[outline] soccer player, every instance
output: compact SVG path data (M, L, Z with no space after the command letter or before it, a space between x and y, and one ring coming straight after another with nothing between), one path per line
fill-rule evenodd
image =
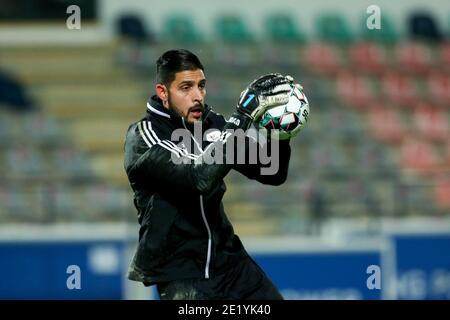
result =
M221 151L221 158L225 159L229 151L228 144L233 142L234 133L238 129L245 131L268 108L287 103L289 90L294 81L291 77L278 74L268 74L254 81L243 91L230 119L226 121L223 116L216 113L205 103L206 89L206 79L203 67L197 56L186 50L171 50L164 53L156 62L156 93L148 102L145 116L139 121L130 125L126 136L124 165L134 196L134 203L138 213L139 229L139 243L128 272L128 278L148 286L156 284L161 299L216 299L282 299L280 293L263 271L247 253L224 212L222 201L226 188L223 179L232 170L236 170L247 177L268 185L280 185L286 180L290 155L289 140L279 141L279 167L277 173L270 175L261 174L262 163L231 163L227 161L205 162L207 157L217 156L216 152ZM173 133L177 130L187 131L192 142L190 147L172 140ZM196 139L194 132L196 124L201 124L202 132L216 130L215 139ZM245 143L238 145L247 153L251 148L251 144L257 144L259 149L269 145L260 146L255 140L245 136Z

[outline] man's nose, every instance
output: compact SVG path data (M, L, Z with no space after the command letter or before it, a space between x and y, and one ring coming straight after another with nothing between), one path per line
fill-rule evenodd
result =
M203 96L202 92L199 88L195 88L193 91L193 95L192 97L194 101L202 102L203 100Z

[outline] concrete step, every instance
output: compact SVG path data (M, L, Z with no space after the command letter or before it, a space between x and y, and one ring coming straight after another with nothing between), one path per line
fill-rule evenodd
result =
M73 120L91 118L95 117L101 119L106 117L113 118L122 117L128 119L137 119L141 117L145 111L147 98L148 99L147 95L143 89L143 85L135 82L131 82L123 85L113 83L89 84L62 84L37 86L32 89L32 93L36 98L47 113L51 114L61 119Z
M122 119L126 122L137 121L145 114L145 104L143 105L142 99L134 101L129 100L125 101L117 100L105 103L99 103L94 100L87 102L79 103L70 101L64 102L55 101L49 102L41 102L42 108L49 114L51 114L55 117L62 120L75 121L89 119L96 119L101 122L104 118L115 119Z
M276 234L279 230L279 224L280 216L277 220L273 218L271 219L264 218L266 219L252 220L250 219L246 221L237 220L232 222L234 230L237 235L249 237L254 236L264 236Z
M127 130L130 123L128 120L116 119L105 119L101 122L96 119L84 120L76 121L66 124L71 133L75 144L81 149L91 153L123 153L123 147Z
M99 155L95 156L92 160L91 165L96 174L101 177L106 181L115 186L121 186L125 187L129 185L123 163L124 163L124 157L122 152L117 154L109 155Z
M118 65L115 60L115 51L114 47L57 48L47 47L41 47L39 48L3 48L0 52L0 59L3 69L12 73L27 84L36 84L66 82L74 83L85 81L87 82L98 81L105 83L113 81L118 82L123 77L127 75L126 70Z
M95 86L89 83L85 84L81 83L79 84L59 84L43 86L33 85L32 92L40 98L52 100L52 99L56 100L59 99L63 100L74 99L86 100L95 99L114 100L119 97L132 98L147 98L147 94L145 92L144 84L134 82L130 82L126 84L117 84L111 81L106 83L97 83Z

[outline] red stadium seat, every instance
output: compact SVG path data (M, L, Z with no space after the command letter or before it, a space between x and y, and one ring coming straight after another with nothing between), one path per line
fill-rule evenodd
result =
M371 133L374 137L380 141L387 143L401 143L404 139L408 133L399 113L394 109L381 105L375 105L370 108L369 117L369 128Z
M382 79L382 84L381 84L383 95L384 93L385 98L393 103L406 107L410 107L416 104L418 99L418 95L413 81L410 77L397 73L392 73L392 72L385 75Z
M445 164L450 171L450 142L449 140L446 147Z
M403 168L409 171L421 174L435 174L439 172L442 168L442 164L435 149L432 145L431 145L425 141L411 137L402 145L401 150L401 163Z
M435 199L439 207L443 209L450 209L450 178L445 178L447 179L439 179L436 184L434 191L434 193Z
M366 108L368 104L372 103L374 101L375 97L372 86L367 79L361 76L348 72L340 72L337 77L337 92L340 99L344 105L360 109Z
M315 43L306 47L302 59L306 60L300 62L309 68L311 72L322 74L334 74L338 71L342 64L341 58L339 54L338 49L334 46L330 44L324 43Z
M440 60L439 64L439 68L443 68L447 70L448 71L450 71L450 41L447 41L440 46L439 51L439 60Z
M434 107L425 104L421 104L415 109L413 118L414 118L415 131L422 137L428 140L435 142L442 142L449 141L450 137L450 128L447 116L443 111Z
M437 104L442 105L450 109L450 75L440 72L432 72L427 79L427 83L428 93L432 101Z
M355 70L378 74L384 71L387 66L387 60L386 51L383 47L378 44L374 43L367 43L358 43L352 46L349 50L350 59L351 63Z
M416 42L407 42L398 44L395 49L395 55L396 61L402 70L408 72L419 73L423 73L429 71L432 66L432 55L431 51L427 46L422 43Z

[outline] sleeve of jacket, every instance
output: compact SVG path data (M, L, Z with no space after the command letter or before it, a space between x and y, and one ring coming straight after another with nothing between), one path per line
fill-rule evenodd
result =
M221 145L223 161L216 163L207 162L208 157L212 157L211 153L216 152L214 148L206 148L202 154L196 156L185 153L169 140L160 140L157 136L148 134L151 129L151 122L143 121L138 123L136 127L129 130L127 134L125 145L125 169L131 183L139 182L144 183L149 182L167 190L188 190L206 194L213 190L222 180L232 168L232 164L226 163L226 145L231 135L226 129L231 126L225 126L224 131L222 133Z
M262 145L252 138L250 137L246 137L245 142L245 163L238 163L232 167L236 170L247 177L258 181L264 184L273 185L282 185L287 179L291 150L288 139L280 141L276 140L272 141L269 139Z

